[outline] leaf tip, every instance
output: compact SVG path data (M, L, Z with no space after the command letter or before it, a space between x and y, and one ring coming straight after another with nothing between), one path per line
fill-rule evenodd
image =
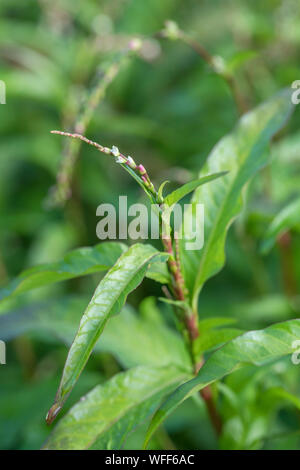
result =
M46 422L48 425L52 424L52 423L60 411L62 407L62 406L55 402L49 410L46 416Z

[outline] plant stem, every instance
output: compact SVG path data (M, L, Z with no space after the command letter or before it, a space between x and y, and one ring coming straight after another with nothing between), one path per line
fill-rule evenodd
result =
M173 277L174 291L177 300L184 301L186 298L187 290L185 286L184 279L182 275L178 242L178 237L175 236L175 245L176 255L174 258L174 254L171 237L167 238L161 238L166 252L170 254L168 262L169 270L172 277ZM204 363L204 358L197 364L194 352L194 343L199 336L198 319L198 313L186 309L184 316L184 323L188 333L189 339L189 347L194 367L194 372L196 376ZM199 392L206 406L208 414L217 436L221 435L222 429L222 421L215 404L211 386L208 386Z

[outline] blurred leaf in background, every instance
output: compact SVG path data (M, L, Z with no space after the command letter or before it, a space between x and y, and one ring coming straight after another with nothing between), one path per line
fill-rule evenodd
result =
M250 110L299 78L300 21L298 0L229 1L129 0L27 0L2 0L0 6L0 79L6 83L6 105L0 105L0 285L2 294L22 271L26 271L27 288L20 295L8 298L0 304L0 339L7 341L7 364L0 367L0 449L36 449L55 441L43 421L59 384L59 377L82 314L103 276L98 265L80 267L75 261L73 276L62 273L67 254L80 247L96 247L96 207L103 202L117 205L119 193L128 194L128 204L142 200L142 192L119 167L95 150L84 146L76 148L76 158L70 160L70 195L59 205L49 203L62 168L70 149L65 141L49 134L53 128L73 131L94 90L102 90L92 106L86 127L89 137L110 147L116 145L145 164L157 186L168 179L168 192L197 178L215 144L235 127L239 113L229 83L183 41L171 41L158 37L167 20L173 20L191 38L207 50L224 72L233 75L247 106ZM247 329L257 330L279 322L299 318L300 252L299 217L300 158L299 110L297 106L293 118L266 149L269 165L260 171L245 189L243 211L228 232L225 250L227 261L223 270L209 281L202 290L199 311L204 333L197 345L199 355L205 351L205 358ZM135 412L129 412L127 422L121 421L122 433L126 433L128 423L135 419L140 422L121 444L128 449L141 448L151 415L166 391L189 379L191 366L188 354L174 327L170 305L152 299L161 296L161 287L148 278L129 298L120 315L111 318L67 404L58 427L58 436L62 436L77 409L84 407L79 397L87 396L88 403L99 400L102 404L113 389L127 380L138 381L141 376L154 384L155 392L144 407L137 390ZM152 449L210 449L219 447L229 449L299 449L299 366L292 366L289 357L257 369L250 365L219 382L213 389L223 414L224 430L218 444L200 397L189 398L166 421L150 442ZM121 445L115 428L97 436L99 446ZM65 279L64 283L48 283L40 276L49 264ZM109 72L137 38L143 46L131 54L109 76ZM220 325L209 324L216 318L222 318ZM88 418L92 412L88 405L84 412ZM38 289L30 290L36 279Z

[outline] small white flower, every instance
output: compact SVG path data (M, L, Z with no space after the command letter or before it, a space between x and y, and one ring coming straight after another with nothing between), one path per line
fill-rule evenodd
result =
M137 166L136 165L133 159L131 158L133 157L128 156L127 159L129 166L133 167Z
M126 159L124 157L120 156L115 159L116 163L125 163L126 161Z
M118 147L114 146L113 146L111 150L111 153L116 157L118 157L120 154Z

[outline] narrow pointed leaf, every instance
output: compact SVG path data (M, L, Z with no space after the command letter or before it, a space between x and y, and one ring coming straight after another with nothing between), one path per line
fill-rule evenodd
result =
M159 297L158 301L159 300L164 303L171 305L172 305L179 308L186 309L189 307L187 303L184 301L175 300L164 297Z
M152 193L145 185L140 177L136 174L134 170L131 169L128 165L121 163L121 165L133 178L140 186L144 191L149 198L152 204L155 204L156 202L154 197Z
M207 175L200 178L187 183L183 185L179 188L166 196L164 199L164 203L170 206L178 202L187 195L194 191L198 187L223 176L228 172L226 171L216 173Z
M61 261L54 263L49 263L34 267L26 270L16 278L6 287L0 290L0 300L4 300L11 296L25 292L29 290L48 285L58 282L98 272L107 270L114 265L117 260L128 248L126 245L116 242L104 242L93 247L85 247L74 250L67 254Z
M166 324L161 316L152 318L150 306L147 307L147 314L136 314L130 305L125 305L119 315L112 317L107 324L101 336L101 340L95 344L94 351L111 353L125 369L140 365L159 366L175 365L188 371L192 370L191 358L180 335ZM49 339L56 339L70 346L74 338L82 313L88 302L86 298L81 295L61 298L61 299L28 307L0 316L0 332L2 340L7 341L25 333L34 333L34 337L43 340L46 334ZM148 332L155 331L155 335Z
M158 190L158 195L161 200L163 200L163 191L166 184L170 183L171 182L167 180L163 182L160 186Z
M102 450L111 449L116 450L121 448L129 432L149 416L159 404L162 398L176 388L181 382L189 377L186 373L173 367L156 368L141 366L116 375L103 385L99 385L84 397L65 415L54 429L46 443L44 449L58 450L85 449L98 449Z
M108 319L119 312L123 306L129 293L135 289L141 282L146 273L149 263L162 255L150 245L135 244L118 259L117 263L111 268L99 284L81 320L78 331L73 342L68 354L61 381L54 404L50 410L47 417L47 422L52 422L55 417L58 413L79 377L97 341L103 330Z
M263 330L250 331L234 339L226 344L214 353L210 357L201 369L196 377L182 385L171 395L155 414L148 430L145 443L149 442L150 437L171 412L190 396L210 384L221 379L232 372L245 366L250 365L261 366L277 360L294 352L295 350L293 346L294 342L300 339L300 320L293 320L273 325ZM292 363L290 367L294 367Z
M213 173L228 170L228 174L206 185L200 186L195 192L193 198L193 204L204 204L205 211L204 246L200 251L185 250L185 240L181 240L181 248L183 255L184 276L191 295L193 307L197 307L198 296L203 284L223 267L225 260L224 248L227 231L234 219L241 210L242 206L242 190L254 174L268 162L268 146L272 137L286 122L293 108L289 89L285 90L272 99L242 117L233 132L221 140L213 150L206 163L201 174ZM185 227L184 236L189 237L190 235ZM192 211L188 211L188 217L193 218Z

